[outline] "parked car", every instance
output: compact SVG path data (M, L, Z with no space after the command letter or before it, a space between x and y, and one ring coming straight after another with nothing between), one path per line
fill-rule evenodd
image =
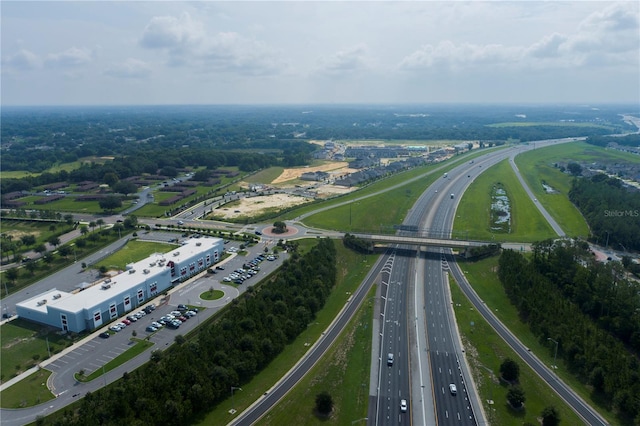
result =
M179 304L177 309L180 311L183 311L188 310L187 306L183 304Z
M103 332L98 335L102 338L109 338L110 336L111 335L107 332Z
M109 329L110 330L115 332L119 332L121 329L122 328L116 325L112 325L114 326L110 326Z
M162 328L163 326L163 325L159 323L154 321L154 322L151 323L152 326L158 329Z
M131 322L129 319L123 319L122 322L123 323L128 326L129 324L130 326Z

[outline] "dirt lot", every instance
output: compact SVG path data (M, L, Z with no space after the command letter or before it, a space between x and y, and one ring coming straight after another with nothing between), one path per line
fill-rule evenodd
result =
M241 216L250 216L257 215L266 210L272 209L277 207L281 209L305 203L310 201L309 199L302 197L286 194L272 194L274 195L259 196L248 198L243 198L239 200L240 204L216 209L215 212L216 216L221 216L226 219L229 218L235 218Z
M335 162L331 163L328 163L320 166L312 167L297 168L285 169L281 175L272 182L274 184L282 183L291 180L299 178L302 174L308 172L323 171L327 172L332 171L336 171L340 169L347 169L349 163L345 162Z

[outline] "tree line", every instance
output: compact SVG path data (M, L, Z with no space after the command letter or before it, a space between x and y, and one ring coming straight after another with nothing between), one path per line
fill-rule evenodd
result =
M98 424L103 425L147 425L188 424L230 396L230 389L247 383L304 330L323 306L336 281L336 248L330 239L319 239L317 245L304 255L293 253L270 282L257 288L251 287L210 324L204 324L191 339L176 335L176 344L164 352L158 350L153 352L150 362L130 373L126 373L121 380L94 393L87 393L76 412L68 410L55 420L39 419L39 424L70 425Z
M584 216L591 230L591 239L601 245L609 245L626 250L640 250L640 194L637 190L623 187L622 182L616 178L611 178L603 174L597 174L589 178L575 179L569 192L569 198L574 203Z
M640 400L636 397L640 392L640 363L638 356L640 349L640 286L637 282L624 279L620 265L616 262L606 264L596 263L585 245L568 241L546 241L533 245L533 257L529 260L521 254L510 250L503 251L499 260L498 276L510 300L517 308L521 318L544 345L550 338L558 342L557 355L572 373L593 390L594 398L604 403L622 419L640 421Z
M227 151L211 148L181 149L150 147L146 150L139 147L104 163L96 162L86 162L71 171L62 170L54 173L47 172L18 179L3 179L0 188L3 194L18 191L28 191L35 187L62 181L77 183L84 181L104 182L108 181L115 183L129 177L147 174L172 177L177 176L178 170L187 167L198 168L203 167L210 172L221 167L238 167L241 171L249 172L273 166L289 167L307 165L311 159L310 154L316 147L304 142L291 143L290 142L273 143L271 152L241 151ZM3 152L2 167L10 161ZM18 161L28 160L29 156L25 154L19 154L24 156Z

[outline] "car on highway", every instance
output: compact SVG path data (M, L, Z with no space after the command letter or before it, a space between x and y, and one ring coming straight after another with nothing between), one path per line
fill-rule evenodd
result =
M408 407L407 405L407 401L404 399L402 399L400 403L400 408L401 412L407 412Z
M450 393L455 396L457 393L457 388L455 384L451 383L452 384L449 384Z
M388 366L392 366L394 361L394 355L391 353L389 353L387 357L387 364Z

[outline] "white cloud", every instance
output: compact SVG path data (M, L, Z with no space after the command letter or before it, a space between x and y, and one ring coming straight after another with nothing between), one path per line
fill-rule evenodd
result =
M361 43L337 52L333 56L319 58L320 65L317 72L321 74L338 75L364 70L371 67L367 58L368 47L363 43Z
M22 71L32 70L37 68L41 65L41 61L35 54L28 50L22 49L14 54L3 58L2 61L3 66L12 69Z
M194 66L198 72L232 72L244 75L256 76L276 74L287 68L288 64L283 58L280 51L273 48L264 42L243 36L236 32L231 31L214 34L207 34L202 23L194 19L187 13L183 13L179 18L169 16L159 17L154 17L146 27L140 42L141 46L152 49L162 49L168 52L167 64L174 67L187 66Z
M144 78L151 75L151 67L146 62L133 58L129 58L121 63L113 64L106 69L104 73L109 76L119 78Z
M507 67L507 69L556 68L606 66L618 66L625 63L638 67L640 42L637 8L629 3L615 3L605 9L591 14L580 23L576 32L572 34L563 34L554 32L529 45L484 44L456 43L449 40L442 41L435 45L431 44L424 45L402 59L399 65L400 70L415 70L435 68L445 68L453 70L488 68L492 66Z
M154 49L177 49L188 48L200 42L203 36L203 29L201 23L192 19L188 13L184 13L178 18L171 16L161 16L153 17L148 25L145 28L140 43L144 47Z
M92 52L88 49L81 49L76 47L72 47L62 52L47 55L45 62L46 65L56 67L64 67L64 68L81 66L89 63L92 59Z

